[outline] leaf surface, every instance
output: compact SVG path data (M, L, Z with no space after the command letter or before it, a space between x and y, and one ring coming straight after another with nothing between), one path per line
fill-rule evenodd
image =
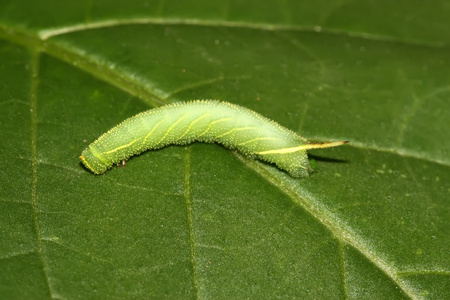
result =
M223 298L414 299L449 299L449 234L450 152L449 67L450 6L444 1L433 1L433 5L417 1L316 1L312 4L298 1L183 1L77 1L69 5L54 1L1 1L0 6L0 137L2 141L0 179L0 299L101 299L146 298L211 299ZM115 168L100 176L93 176L80 165L78 156L89 143L124 119L149 108L192 99L220 99L248 107L315 141L351 140L349 145L333 149L309 151L318 164L318 170L308 178L295 180L273 166L253 160L220 146L196 143L185 147L173 146L131 158L125 168Z

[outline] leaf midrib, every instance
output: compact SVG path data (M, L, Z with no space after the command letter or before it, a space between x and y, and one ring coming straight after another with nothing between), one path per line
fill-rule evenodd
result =
M343 35L366 40L375 41L398 43L406 45L422 46L436 48L444 47L445 43L434 43L417 40L402 40L385 35L373 34L361 32L353 32L330 28L325 27L278 24L265 23L261 22L253 23L241 21L213 20L186 19L178 18L153 18L149 18L111 19L78 24L73 24L69 26L57 27L49 29L39 30L38 34L41 40L46 40L52 37L75 32L96 29L128 25L184 25L204 27L223 27L249 29L253 29L263 31L287 31L323 33L337 35Z
M32 170L31 181L31 198L32 216L34 228L36 235L36 251L39 257L40 262L42 266L43 273L48 294L51 297L53 293L51 287L48 274L48 267L42 251L42 243L43 239L40 228L39 217L39 213L37 207L37 183L38 179L37 172L38 165L37 144L37 96L39 72L40 53L32 50L31 63L31 79L30 94L29 98L30 102L30 107L31 145L30 143L31 151L31 166Z

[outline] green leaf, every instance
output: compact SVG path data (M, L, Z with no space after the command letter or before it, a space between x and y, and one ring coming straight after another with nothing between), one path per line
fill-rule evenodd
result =
M313 1L76 1L72 3L4 0L0 3L0 160L0 299L125 299L171 298L180 299L272 298L355 299L450 299L449 225L450 155L449 67L450 7L446 1ZM195 143L186 147L174 146L145 153L128 161L125 168L115 168L98 177L82 168L78 156L91 141L124 119L149 108L192 99L220 99L251 108L314 141L350 140L349 144L338 148L310 151L318 168L310 178L296 180L273 166L253 160L219 146Z

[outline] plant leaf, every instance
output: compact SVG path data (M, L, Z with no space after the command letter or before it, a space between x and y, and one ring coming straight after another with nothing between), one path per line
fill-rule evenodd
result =
M449 97L449 7L445 2L424 3L420 1L314 1L236 1L222 2L200 1L82 1L61 5L60 1L35 2L6 0L0 3L0 130L2 167L0 173L0 299L40 299L207 298L430 299L450 299L449 247L450 140L447 132L450 124ZM115 168L98 177L82 168L78 156L87 145L117 123L141 111L169 103L194 99L220 99L248 107L315 141L351 140L347 146L309 152L318 163L318 170L307 179L295 179L271 165L256 161L217 145L195 143L186 147L172 146L129 159L125 168Z

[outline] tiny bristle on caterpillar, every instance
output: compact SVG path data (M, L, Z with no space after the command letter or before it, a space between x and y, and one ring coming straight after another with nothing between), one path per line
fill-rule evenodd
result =
M84 166L96 174L102 174L114 164L123 163L130 157L147 150L158 149L172 144L183 145L196 141L208 143L219 143L230 149L235 149L246 155L260 159L274 164L286 171L293 177L307 177L312 170L308 160L306 150L313 149L335 147L347 143L347 141L324 143L309 143L305 138L269 119L249 109L231 103L213 100L199 100L189 102L175 103L143 112L129 118L102 135L82 152L80 158Z

